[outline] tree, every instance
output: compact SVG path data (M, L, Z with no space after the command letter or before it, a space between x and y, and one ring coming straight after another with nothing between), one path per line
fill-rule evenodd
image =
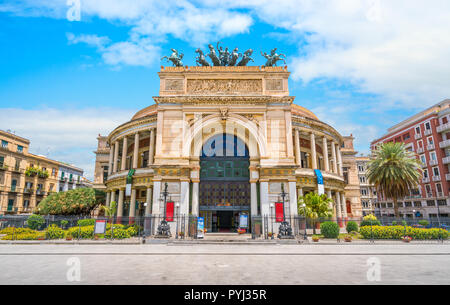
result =
M374 159L369 162L367 173L369 183L373 184L377 189L381 193L387 198L392 198L394 205L395 216L399 218L398 199L410 195L410 190L417 188L422 172L421 162L416 157L414 153L405 149L404 143L386 143L379 146L374 153Z
M330 207L333 202L331 198L328 198L326 194L320 195L314 192L310 192L305 195L300 197L298 203L298 212L299 214L311 219L313 223L314 234L316 234L316 222L318 218L323 217L332 217L332 210ZM305 203L305 207L301 207L303 203Z
M60 192L52 194L42 200L36 208L35 211L36 214L45 215L89 215L99 205L105 201L105 193L102 191L96 190L92 188L78 188L64 192Z

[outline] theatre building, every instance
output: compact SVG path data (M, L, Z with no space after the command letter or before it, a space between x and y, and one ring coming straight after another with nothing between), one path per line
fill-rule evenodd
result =
M165 202L161 200L161 194L167 182L169 195L167 201L173 202L174 213L178 215L193 215L205 217L205 227L210 231L234 230L240 213L251 215L274 215L276 204L282 201L281 191L286 192L284 208L287 216L298 215L297 204L298 197L312 191L322 191L334 199L333 209L335 216L346 217L351 208L346 206L345 187L341 149L345 140L333 127L322 122L310 111L294 103L294 97L289 95L287 67L232 66L194 67L162 67L159 73L160 85L159 95L153 98L156 103L139 111L128 121L119 126L106 136L98 136L98 142L95 185L107 191L107 204L115 200L118 205L117 216L163 215Z

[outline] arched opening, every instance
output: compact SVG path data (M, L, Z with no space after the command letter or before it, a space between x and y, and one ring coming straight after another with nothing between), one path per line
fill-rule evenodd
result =
M236 232L239 224L239 217L240 213L245 213L250 214L250 198L249 167L250 163L248 146L237 136L223 133L213 136L206 141L202 147L200 159L199 211L201 217L205 218L205 226L209 232Z

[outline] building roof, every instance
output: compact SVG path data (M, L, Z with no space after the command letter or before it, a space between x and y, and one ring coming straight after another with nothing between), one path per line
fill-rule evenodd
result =
M291 109L292 114L301 116L314 119L317 120L319 120L317 116L314 113L307 109L301 106L294 104L292 104L292 111Z

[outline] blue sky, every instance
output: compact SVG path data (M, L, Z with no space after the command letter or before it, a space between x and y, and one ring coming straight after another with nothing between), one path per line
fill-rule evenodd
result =
M0 3L0 129L9 129L31 140L31 151L83 167L88 178L92 178L97 134L107 134L118 125L130 119L135 112L153 103L152 97L158 94L158 71L161 64L160 57L171 54L170 48L183 50L185 65L195 65L194 51L198 46L206 52L206 44L220 41L230 48L238 47L242 51L252 47L256 65L266 62L259 52L267 52L274 47L287 56L288 68L291 72L290 89L296 103L309 109L344 135L354 134L356 150L367 154L370 141L384 133L387 128L413 114L450 96L450 4L448 0L418 1L350 0L210 1L80 0L80 20L68 21L67 12L76 6L78 0L11 0Z

